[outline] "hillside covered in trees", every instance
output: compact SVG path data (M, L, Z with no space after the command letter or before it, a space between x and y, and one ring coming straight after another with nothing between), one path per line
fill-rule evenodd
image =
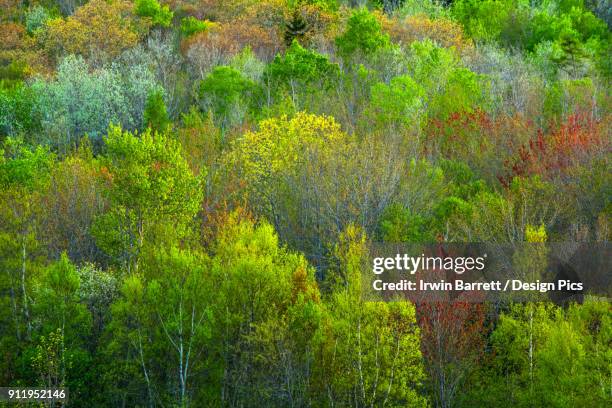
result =
M591 297L560 305L547 300L503 305L465 301L426 303L368 301L362 294L362 280L371 274L370 243L537 243L514 258L517 265L538 272L546 269L546 247L553 242L609 243L612 233L611 43L612 5L605 0L0 0L0 386L67 387L70 407L604 407L612 406L612 313L609 300Z

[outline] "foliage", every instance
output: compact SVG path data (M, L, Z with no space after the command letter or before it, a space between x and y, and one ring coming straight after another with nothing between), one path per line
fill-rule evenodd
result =
M423 377L423 369L419 347L419 329L416 325L416 315L414 305L408 302L375 302L364 300L362 279L368 276L366 262L365 236L355 226L350 226L340 235L335 254L344 277L330 301L330 321L323 338L321 368L326 374L322 386L329 391L323 401L331 405L355 405L379 404L385 401L408 406L420 406L427 403L418 393Z
M610 405L611 319L606 255L612 235L612 157L610 153L610 8L605 0L78 0L38 1L0 0L0 384L8 386L67 387L70 407L483 407L594 407ZM405 292L373 294L372 258L378 243L390 248L434 246L443 254L447 244L480 242L497 255L512 247L502 264L524 283L556 281L572 274L574 248L605 249L583 260L596 266L571 280L597 278L595 298L586 291L562 301L556 293L535 291L526 303L486 301L482 291L439 293L452 300L434 302ZM449 284L455 274L434 270L432 276Z
M49 52L58 59L64 54L78 54L91 60L100 59L112 59L123 51L136 45L139 39L143 27L132 15L133 5L125 0L113 0L109 2L102 0L93 0L76 10L74 14L65 19L61 18L52 19L48 21L46 30L40 34Z
M0 134L13 136L26 133L33 133L39 130L40 126L40 118L37 106L37 95L31 88L23 84L17 84L16 86L8 88L0 87Z
M157 0L136 0L134 11L136 15L143 17L147 17L151 19L153 25L158 25L164 27L169 27L172 21L173 13L166 4L162 6Z
M507 166L511 171L512 176L520 176L538 174L553 177L563 168L576 164L590 157L597 157L601 155L609 142L603 135L601 125L579 115L568 117L567 122L557 125L546 135L541 129L529 141L518 148L518 157L507 162Z
M416 243L429 241L427 234L427 221L421 216L417 214L412 214L409 209L403 207L397 204L393 204L385 209L385 211L381 217L380 226L380 233L381 239L385 242L396 243L403 242Z
M286 23L286 27L284 35L285 45L290 46L295 41L302 40L308 28L308 24L296 8L293 14L291 19Z
M209 22L200 20L192 16L185 17L181 21L181 32L184 37L188 37L192 35L204 32L209 29Z
M609 327L609 310L605 311L606 305L600 302L592 300L581 306L572 306L566 312L548 303L517 305L500 317L500 323L491 335L493 351L498 356L487 370L486 383L497 384L492 385L489 392L476 394L479 401L490 403L509 400L518 406L540 405L570 406L580 401L596 406L604 403L607 398L596 384L610 374L604 372L591 376L586 375L587 367L592 366L591 358L600 359L602 354L590 354L610 332ZM593 331L583 325L589 321L597 321L598 328ZM576 311L586 317L579 323L575 320ZM590 393L582 392L587 388L594 391Z
M139 375L129 380L136 383L140 381L147 391L145 399L151 400L157 392L157 388L164 386L164 377L178 392L173 396L163 396L164 400L182 405L187 405L198 396L190 380L195 374L206 375L206 362L209 357L205 351L212 334L212 316L210 290L210 281L205 266L207 260L199 254L174 249L162 250L144 263L141 275L133 275L125 280L121 289L121 297L112 305L113 325L119 335L113 337L112 350L120 350L120 345L134 351L132 359L128 354L126 363L139 367ZM116 359L125 359L125 356L115 355ZM163 367L163 372L151 367Z
M605 24L586 8L583 1L545 1L531 8L529 2L519 0L487 1L462 0L453 2L453 13L463 25L467 32L476 40L491 41L501 41L507 44L525 47L529 52L548 44L553 44L558 50L559 55L555 63L562 65L572 64L574 70L578 59L582 59L596 50L606 46L609 40Z
M125 266L129 270L138 269L138 262L143 246L150 242L155 243L165 243L165 236L184 237L188 232L191 220L195 216L201 199L200 180L193 175L183 157L178 142L163 134L153 133L148 129L138 137L134 134L117 127L111 127L105 141L106 153L103 160L103 176L108 184L107 192L110 203L109 211L99 217L96 222L94 235L101 248L117 262ZM165 232L159 236L156 231ZM171 225L172 231L168 230Z
M29 34L34 34L37 30L44 29L45 24L51 17L49 11L43 7L38 5L29 9L26 15L26 22L25 26Z
M472 45L470 40L466 36L461 26L452 20L447 18L430 19L427 15L418 14L409 16L402 20L392 20L386 24L385 30L388 30L393 42L398 43L402 45L409 46L415 41L422 41L425 39L429 39L446 48L454 47L461 51L470 49Z
M214 115L217 125L224 129L240 123L243 119L252 102L250 100L257 91L256 84L252 81L243 77L240 72L228 66L218 66L199 84L199 96L204 111L210 110Z
M40 100L39 110L44 131L40 141L64 148L74 143L85 134L98 141L111 123L121 123L128 129L138 129L142 124L145 105L149 93L156 86L154 77L148 67L141 65L130 66L125 74L121 72L118 65L93 71L81 57L70 56L65 58L58 68L57 77L51 81L37 80L31 87Z
M429 374L431 393L437 406L444 406L455 400L457 394L461 394L460 388L466 380L482 361L482 349L484 345L486 331L485 324L485 305L477 303L473 303L468 299L459 299L458 301L446 302L426 301L418 305L418 314L422 331L421 346Z
M48 255L53 258L59 257L63 252L67 253L71 260L79 264L86 261L93 262L101 261L101 255L91 234L90 228L96 216L103 211L105 204L103 193L103 183L99 176L99 161L93 158L91 146L87 140L82 140L81 144L78 149L51 169L49 183L44 193L43 212L41 216L42 229L41 234L46 244Z
M359 9L353 13L347 22L347 26L346 30L343 34L336 38L336 45L341 56L348 59L358 53L364 56L370 55L383 48L389 46L390 42L388 34L383 33L381 25L374 15L365 9Z
M278 237L269 224L255 226L252 221L241 220L234 214L229 217L215 245L213 271L218 287L218 305L216 309L220 324L221 355L226 375L222 385L222 396L241 401L251 401L253 397L274 406L283 406L291 399L306 401L309 391L308 387L313 381L312 362L315 338L322 313L318 290L313 271L301 255L290 252L279 246ZM248 394L242 379L246 374L254 386ZM271 383L267 378L279 378Z
M520 37L526 29L523 25L529 21L527 2L520 0L487 0L483 1L463 0L453 2L453 13L464 26L469 34L476 40L491 40L504 39L510 42L518 42L525 40Z
M149 93L143 114L144 124L153 130L159 132L163 132L171 124L167 113L166 106L163 99L163 94L161 90L157 89Z
M370 126L375 123L380 123L390 127L396 131L414 126L416 129L420 128L420 121L423 109L421 99L424 93L422 89L411 77L407 76L398 76L392 79L389 85L382 83L378 83L372 86L370 91L371 95L370 105L365 113Z
M328 58L315 52L304 49L295 39L283 57L278 54L275 58L268 66L265 74L277 92L289 92L293 102L296 107L300 106L299 101L302 98L308 93L315 92L316 89L329 88L332 84L335 78L340 73L337 65L331 63Z
M186 51L187 58L199 74L201 80L216 66L228 64L232 57L237 54L246 47L250 48L258 58L268 61L280 48L276 34L266 27L243 20L231 23L215 24L208 31L196 34L184 41L183 47Z

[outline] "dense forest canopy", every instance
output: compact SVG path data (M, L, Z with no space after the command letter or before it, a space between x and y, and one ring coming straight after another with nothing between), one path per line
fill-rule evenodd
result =
M545 298L522 304L374 302L366 300L361 291L371 242L394 243L479 242L535 245L516 255L516 266L539 276L546 270L547 242L608 242L612 236L611 40L612 4L607 0L0 0L0 386L67 387L71 407L603 407L612 404L612 316L609 300L591 297L558 306Z

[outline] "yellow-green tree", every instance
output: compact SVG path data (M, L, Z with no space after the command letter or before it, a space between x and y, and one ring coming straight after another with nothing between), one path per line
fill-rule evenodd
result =
M320 404L324 406L394 406L421 407L427 404L426 400L420 393L425 374L420 348L419 329L416 323L415 305L405 300L387 302L370 300L364 295L372 271L368 267L368 255L364 235L359 228L350 225L340 237L335 252L337 260L337 285L328 302L328 317L322 337L317 365Z

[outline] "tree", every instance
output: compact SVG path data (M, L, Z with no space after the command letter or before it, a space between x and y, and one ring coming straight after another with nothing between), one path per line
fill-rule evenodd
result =
M447 78L444 93L438 95L432 99L430 109L433 114L440 117L448 117L451 113L458 112L473 112L479 109L485 109L488 101L486 93L487 87L487 78L479 75L465 68L456 68Z
M184 407L196 405L199 398L211 392L210 388L198 392L197 384L211 388L210 382L215 380L215 367L210 365L212 350L209 345L213 330L213 308L212 282L207 267L208 261L202 254L172 248L168 249L158 248L144 260L139 275L134 275L124 281L121 297L112 305L113 322L109 329L118 334L113 339L113 348L124 347L134 352L129 354L127 363L139 368L141 376L135 381L142 381L146 384L148 404L153 405L157 399ZM124 359L122 355L114 355L115 359Z
M0 134L7 136L16 136L25 133L34 133L40 130L40 113L37 109L38 95L34 92L32 88L19 82L11 87L0 86Z
M524 43L529 24L530 16L526 2L519 0L488 0L484 1L464 0L453 1L451 10L453 14L462 25L468 34L476 40L485 41L490 41L501 40L509 44L520 44Z
M34 34L38 29L43 29L46 23L51 17L51 13L44 7L40 5L36 5L28 10L26 17L26 28L29 34Z
M305 98L309 94L315 93L319 90L329 89L339 74L339 69L337 65L330 62L328 58L315 52L302 48L295 39L284 56L277 55L273 61L267 66L265 74L266 80L270 81L274 93L276 94L288 91L295 108L299 109L302 104L300 100Z
M134 11L138 16L150 18L153 25L158 25L162 27L169 27L172 22L173 13L166 4L162 6L157 0L136 0Z
M92 262L105 263L105 259L96 244L91 229L96 217L102 214L107 204L104 195L104 180L101 176L101 172L99 160L93 156L92 148L88 140L83 140L78 149L66 156L54 166L50 173L50 180L45 189L41 212L41 238L47 249L48 256L53 259L58 259L62 253L66 252L70 259L78 264L88 261Z
M295 9L293 13L291 18L285 25L284 40L287 47L291 46L294 41L299 41L305 35L308 30L308 25L304 18L300 14L298 9Z
M510 403L518 407L539 406L571 406L584 403L593 406L605 405L610 398L609 393L596 384L610 379L609 370L601 365L610 358L601 355L597 345L610 334L609 311L604 312L605 305L600 301L589 299L583 305L571 304L567 312L549 302L536 302L523 305L517 304L501 315L497 326L491 335L492 352L494 357L481 375L484 388L477 389L467 396L473 403L491 405ZM585 326L594 322L596 327L589 329Z
M450 49L443 48L438 46L430 40L414 41L411 46L411 66L409 72L415 81L423 87L429 94L433 91L437 92L443 89L448 77L459 64L457 54Z
M137 136L118 127L111 127L105 141L106 152L102 160L103 174L107 184L107 198L109 202L109 210L97 218L94 227L94 235L99 246L110 256L130 273L138 270L139 259L144 245L150 243L177 242L172 240L188 235L191 223L200 206L202 195L200 179L192 174L182 154L180 143L164 134L152 133L149 129Z
M233 213L228 219L213 248L213 276L218 285L215 310L216 319L220 324L218 328L218 345L223 366L223 377L219 379L221 387L221 403L249 403L254 400L261 401L270 406L282 406L306 404L318 394L308 388L313 381L313 350L321 312L318 288L314 278L314 270L310 268L302 255L287 250L280 246L278 237L271 226L264 222L256 226L251 220L240 220L237 213Z
M41 333L51 333L59 328L59 333L62 337L65 344L82 345L91 328L91 317L86 307L80 303L79 293L80 283L80 277L75 266L71 262L64 252L58 261L46 268L39 280L40 285L35 296L35 311L41 325Z
M390 45L389 35L382 32L382 28L375 16L366 9L362 8L354 12L348 20L346 31L336 38L336 45L341 56L346 59L351 58L359 54L363 59L373 55L377 51Z
M462 66L455 50L439 47L429 40L412 42L409 74L424 90L426 97L425 104L431 118L437 118L446 119L449 115L459 112L474 112L479 108L486 109L488 101L487 94L487 76L479 75Z
M370 104L365 113L366 126L371 129L372 125L388 131L397 133L409 131L412 133L418 133L421 127L421 122L424 111L422 102L422 98L424 93L422 89L410 76L404 75L392 78L388 85L384 83L378 83L371 87L371 95Z
M344 156L352 139L340 130L339 125L331 118L301 113L292 119L284 118L261 121L259 131L245 134L226 158L224 165L234 176L238 176L243 187L239 193L247 199L254 211L270 220L282 238L296 243L296 248L317 247L316 256L322 256L322 241L327 241L337 233L338 224L347 221L347 206L343 202L346 195L331 192L341 187L321 175L323 171L328 174L339 174L346 163ZM338 213L324 212L324 208L337 209ZM304 210L295 211L298 207Z
M150 127L153 131L160 132L166 131L171 124L170 120L168 116L165 103L164 102L162 90L158 89L149 93L149 94L143 115L144 123L145 127Z
M55 56L58 60L66 54L78 54L92 61L106 61L111 60L123 51L136 45L145 26L132 15L133 4L124 0L113 0L109 2L102 0L93 0L78 8L74 14L65 19L61 18L50 19L47 23L47 28L44 33L44 39L45 45L51 54Z
M408 242L411 243L420 243L434 240L429 234L427 220L422 216L418 214L413 214L409 209L395 203L387 207L381 217L379 229L379 235L382 241L392 243Z
M111 305L117 298L119 294L119 280L110 270L103 270L90 263L85 263L77 269L80 283L78 290L78 295L80 303L86 306L91 316L93 344L97 351L102 351L104 343L104 332L111 320Z
M231 58L248 46L260 60L268 61L282 49L282 44L277 36L273 26L269 27L262 24L248 21L248 19L241 19L230 23L214 24L208 31L194 35L183 42L183 47L186 51L186 56L198 74L200 79L204 79L217 65L228 65Z
M210 22L200 20L192 16L189 16L181 19L181 32L184 37L188 37L196 34L204 32L209 29Z
M515 148L514 157L510 157L504 164L509 175L500 179L506 182L514 176L527 176L538 175L545 179L550 180L556 178L563 169L601 157L602 152L606 150L610 142L603 134L605 123L594 121L584 115L572 115L558 125L551 125L548 132L539 129L526 141Z
M446 48L455 47L459 52L472 50L473 45L470 39L466 37L462 26L453 20L445 17L435 18L431 18L425 14L408 15L404 20L398 19L394 19L389 22L388 30L392 41L408 48L415 41L422 41L426 39L432 40Z
M124 54L125 61L122 65L122 72L130 72L130 67L140 65L141 67L151 69L160 88L163 92L164 101L170 118L173 118L188 107L191 102L189 95L190 89L189 75L184 68L185 61L178 47L174 34L156 30L152 32L147 39L145 48L135 48Z
M38 247L39 225L39 212L41 195L49 178L49 171L53 164L54 156L40 146L35 149L30 149L19 140L7 138L0 151L0 184L2 188L0 192L1 214L3 249L7 252L7 256L3 257L6 263L4 268L8 275L10 301L13 309L14 329L18 340L31 338L32 331L31 296L31 271L28 269L36 264L31 259L31 252ZM25 328L25 334L21 331Z
M460 238L472 242L520 243L525 241L527 225L543 225L547 231L555 231L557 227L564 224L571 215L572 208L563 202L556 202L554 198L556 194L553 184L545 182L538 177L524 178L516 177L502 194L485 190L479 191L470 198L467 211L451 220Z
M145 273L157 277L148 284L148 293L150 304L149 310L156 314L162 327L164 336L163 341L168 343L173 347L169 347L178 362L172 372L178 372L178 381L174 381L178 390L178 405L183 406L188 406L194 392L193 388L189 385L189 380L193 373L207 368L201 364L207 359L206 350L208 342L212 335L212 309L207 294L211 292L211 281L202 269L204 262L196 256L172 250L168 255L163 253L154 260L154 270L159 264L159 271L146 271Z
M98 146L110 123L121 123L126 129L133 130L137 129L143 124L143 114L148 94L157 87L154 75L148 67L139 64L130 66L123 73L119 64L106 68L95 70L80 57L70 56L62 60L55 79L47 81L39 79L31 86L38 99L43 131L37 142L50 144L61 149L65 152L86 133Z
M457 301L442 301L434 302L424 301L417 306L417 313L421 335L421 347L425 361L425 367L428 374L429 389L436 407L449 407L454 406L458 398L462 393L461 389L482 362L482 350L484 346L486 333L485 320L486 306L481 304L462 299Z
M248 79L242 76L242 74L233 68L226 66L221 66L216 68L199 84L199 95L203 110L212 112L217 125L223 130L227 129L242 122L252 103L252 98L256 95L257 89L256 84Z
M376 134L361 138L341 131L340 126L330 117L300 113L291 118L270 119L260 122L260 131L247 133L237 141L224 161L223 172L240 186L236 200L246 199L253 211L271 221L282 238L305 252L316 266L325 266L330 247L339 233L351 223L359 225L369 232L373 232L384 209L397 198L427 203L425 196L416 192L434 178L430 173L419 174L415 162L414 185L404 177L411 164L406 162L407 147L397 135Z
M500 115L493 117L482 109L477 108L472 111L463 111L453 112L442 118L438 117L430 118L425 129L425 144L428 154L431 158L440 157L458 163L460 162L469 167L473 173L484 180L490 185L496 185L500 180L500 174L504 172L505 163L513 154L511 150L513 145L529 139L534 131L534 124L519 115L512 116Z
M47 387L69 387L73 398L77 401L81 398L85 398L91 392L87 389L90 366L90 357L86 347L91 332L92 324L91 315L85 305L80 302L79 294L80 278L76 268L70 261L64 252L58 261L45 268L38 281L34 297L33 309L36 320L37 345L32 360L32 365L41 377L42 384Z
M205 172L209 178L214 176L214 171L219 165L220 156L224 147L221 132L213 123L212 115L203 115L197 108L192 106L189 112L182 115L181 126L177 128L178 138L181 143L185 157L193 173L197 175ZM212 183L207 185L208 191L213 187ZM209 173L206 169L210 169Z
M421 353L419 349L419 330L417 326L414 305L404 299L388 302L367 300L364 289L368 287L368 272L365 236L357 227L349 226L339 238L335 251L337 261L337 284L329 302L329 320L325 326L317 368L320 372L319 387L320 404L332 406L376 406L381 405L422 406L427 402L419 393L424 377Z

